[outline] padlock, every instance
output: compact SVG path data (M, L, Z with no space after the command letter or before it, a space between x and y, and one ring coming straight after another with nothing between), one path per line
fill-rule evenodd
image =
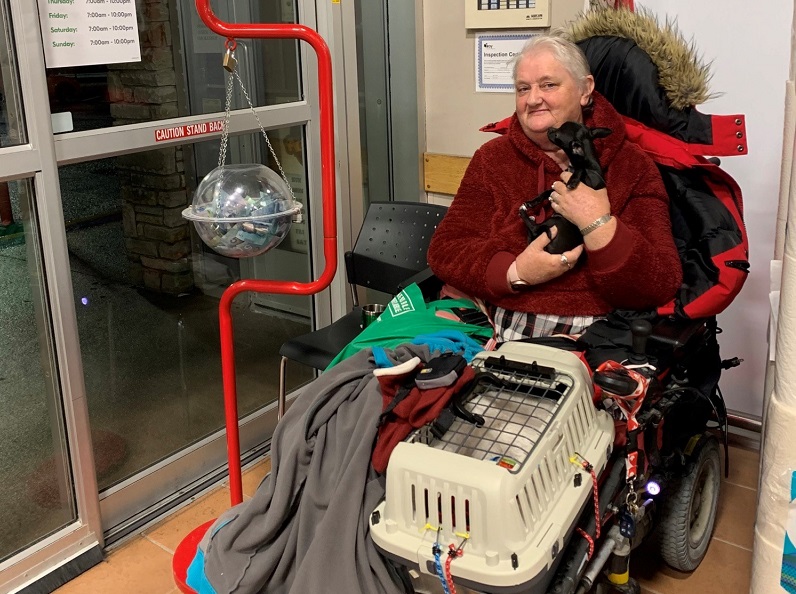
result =
M228 72L233 73L235 70L237 63L234 53L231 49L228 48L225 53L222 62L223 66Z

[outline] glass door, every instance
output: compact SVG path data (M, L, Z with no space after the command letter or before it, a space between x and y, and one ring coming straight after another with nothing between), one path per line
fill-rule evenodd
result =
M78 559L86 566L101 559L102 536L90 433L79 365L69 350L74 340L74 311L63 288L63 231L52 224L61 215L58 203L52 200L58 193L49 111L36 98L47 94L36 11L13 0L0 0L0 402L3 408L0 423L0 591L16 590L53 565Z
M4 220L0 225L0 386L0 400L3 404L3 413L0 417L0 564L15 554L76 521L77 507L69 459L65 424L46 289L47 283L42 262L33 184L31 179L1 182L0 193ZM3 144L9 139L8 134L2 133Z
M95 448L103 525L111 542L144 524L166 504L175 504L192 493L183 491L200 476L211 482L223 471L223 411L217 302L224 289L239 278L310 278L314 213L310 208L286 241L257 264L223 257L203 245L180 212L189 204L197 183L218 164L219 135L212 124L222 121L226 79L222 63L224 41L200 23L191 0L174 0L142 7L140 18L142 61L97 67L92 76L106 81L106 92L98 95L86 80L66 95L51 94L50 106L70 116L75 130L56 137L63 215L86 394ZM317 143L311 131L315 106L302 81L317 78L302 56L306 50L293 40L238 40L238 72L281 163L289 166L295 193L313 195L315 178L307 174L313 163L304 141ZM312 300L307 297L283 297L277 301L253 296L235 302L237 382L241 416L256 414L249 432L263 441L273 430L278 380L278 350L283 340L311 329ZM227 163L263 162L277 168L246 99L236 83ZM241 3L229 0L213 5L220 18L242 22L313 22L314 7L303 12L294 1ZM72 74L79 80L86 72L61 69L47 72L49 82ZM312 378L311 372L298 370L289 375L293 388ZM188 137L191 126L200 133Z
M0 562L75 521L77 514L73 482L69 464L65 427L46 289L47 285L41 251L32 178L0 182L0 336L0 402L4 406L0 421L0 534ZM27 144L27 132L22 111L22 104L8 4L4 1L0 6L0 60L5 66L0 73L3 94L0 101L0 146L9 147Z
M243 276L278 277L278 269L308 279L311 269L313 208L307 210L303 229L295 228L290 238L270 256L270 264L258 267L218 255L202 244L181 214L199 180L217 164L219 134L211 132L223 116L225 73L221 64L223 41L201 25L189 0L143 5L139 13L141 62L47 70L50 109L73 126L55 138L61 199L85 390L95 442L103 522L111 542L149 521L165 502L172 505L191 494L181 490L203 475L208 483L217 477L223 458L223 416L218 331L218 298L227 286ZM239 71L262 124L267 128L282 162L292 159L304 166L291 172L296 186L311 196L318 180L308 175L314 148L301 141L298 150L283 138L297 137L318 144L313 134L313 93L305 91L303 80L315 80L313 61L301 59L307 52L293 40L238 41ZM242 416L258 411L249 432L261 441L271 432L276 417L269 406L276 398L279 345L288 338L311 328L312 301L308 298L283 299L278 307L249 298L235 303L239 397ZM229 162L274 162L246 100L238 89L233 107ZM215 7L223 19L314 23L314 6L263 1L249 6L228 2ZM289 376L294 387L311 378L311 372L298 370ZM190 126L210 132L189 137ZM70 79L70 93L56 90ZM304 246L294 238L303 232Z
M181 215L200 179L217 165L224 97L223 42L198 22L192 0L135 3L141 55L140 61L46 68L45 57L58 27L41 27L51 13L45 0L0 0L0 239L0 400L8 412L0 423L0 514L0 591L15 590L47 569L85 554L98 561L98 552L223 478L226 471L218 318L219 296L238 278L314 278L323 267L320 216L320 191L317 71L313 50L293 40L239 40L237 58L257 118L238 89L233 97L227 163L258 162L277 167L259 127L262 123L297 198L305 203L304 220L278 248L251 262L222 257L206 247ZM344 310L344 282L339 280L316 298L242 295L233 306L242 452L263 452L275 427L279 348L285 339L307 331ZM321 30L340 65L339 45L335 50L336 5L305 0L260 0L250 3L221 0L212 6L221 18L243 22L298 22ZM293 389L312 378L315 373L293 366L288 378ZM341 154L348 150L345 134L337 135ZM338 196L349 196L342 181Z
M422 68L418 69L418 61L422 64L422 58L417 56L416 3L384 0L354 0L357 73L358 111L361 150L362 185L366 201L392 200L415 201L425 196L420 165L425 143L423 118L424 106L419 105L418 89L422 89Z

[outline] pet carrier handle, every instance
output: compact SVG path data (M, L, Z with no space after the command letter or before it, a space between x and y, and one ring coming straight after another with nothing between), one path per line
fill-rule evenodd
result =
M489 383L498 388L506 385L499 377L489 372L484 372L478 371L471 381L462 388L462 390L451 399L450 407L455 416L464 420L478 427L482 427L485 423L484 418L480 415L473 413L465 408L464 405L471 397L479 385L483 383Z
M630 357L630 361L635 364L646 363L648 359L646 352L646 347L648 339L652 331L652 325L648 320L640 319L631 321L630 328L632 339L632 349L633 353Z

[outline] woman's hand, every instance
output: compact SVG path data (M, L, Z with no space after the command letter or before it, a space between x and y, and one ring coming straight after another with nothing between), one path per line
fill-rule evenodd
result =
M533 241L515 259L517 273L520 279L531 285L537 285L556 278L569 271L575 264L583 251L584 246L580 245L562 254L550 254L543 249L551 240L546 233L542 233ZM553 237L555 237L557 230L554 226L551 231Z
M555 182L552 186L553 191L550 197L551 205L554 211L561 215L581 229L585 227L604 215L610 214L610 205L607 189L595 190L581 183L575 188L571 190L566 187L566 183L573 174L566 171L561 173L561 182Z

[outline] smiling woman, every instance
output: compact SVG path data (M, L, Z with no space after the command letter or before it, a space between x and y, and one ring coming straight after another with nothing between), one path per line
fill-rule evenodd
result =
M583 122L583 108L589 105L594 87L594 79L590 74L585 60L568 60L556 54L564 53L555 49L558 47L544 42L544 38L532 38L515 61L514 75L516 94L516 111L521 127L528 137L545 150L556 151L557 147L547 138L547 130L551 127L559 127L566 121Z
M576 334L614 309L650 309L669 301L679 286L682 272L671 231L667 197L660 175L649 157L626 139L624 124L616 110L594 90L594 82L581 49L563 37L544 35L532 38L517 57L514 68L516 110L506 135L488 142L474 154L451 207L436 232L429 249L428 262L435 273L450 286L480 300L493 319L499 342L558 333ZM612 130L609 136L594 140L597 159L605 175L605 189L594 190L583 184L568 188L570 162L566 154L548 138L549 129L561 127L566 121ZM525 213L539 223L555 214L563 217L579 229L583 244L557 255L545 251L552 238L543 233L529 243L519 210L530 198L546 192L550 200L534 200L535 211Z

